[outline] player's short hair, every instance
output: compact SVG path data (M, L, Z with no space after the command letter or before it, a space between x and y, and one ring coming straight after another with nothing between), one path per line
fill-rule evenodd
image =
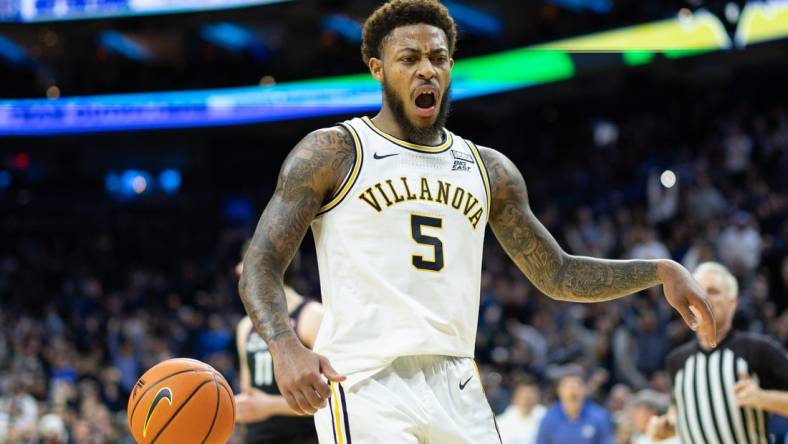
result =
M425 24L434 26L443 30L447 38L450 57L454 54L457 33L455 24L446 7L436 0L392 0L377 8L366 20L363 27L363 36L361 49L363 61L367 64L370 58L381 58L382 49L386 39L395 28L417 24Z
M739 292L737 279L735 277L725 266L719 263L709 261L711 262L704 262L698 265L692 274L695 276L706 273L716 273L720 275L728 288L728 296L733 299L738 298L738 292Z

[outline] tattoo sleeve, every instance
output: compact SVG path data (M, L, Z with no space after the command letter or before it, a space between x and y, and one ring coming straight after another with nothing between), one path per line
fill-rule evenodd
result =
M334 127L314 131L298 143L285 160L281 168L276 188L259 221L243 261L243 271L239 284L241 298L255 328L270 345L281 337L295 335L290 323L283 285L283 275L321 206L333 193L352 166L355 159L355 148L353 140L343 127Z
M570 255L564 252L546 228L539 222L530 209L525 181L516 166L506 157L492 149L480 147L481 154L488 170L492 195L490 225L499 242L518 267L539 290L554 299L578 302L595 302L615 299L661 283L657 275L657 261L639 260L610 260Z

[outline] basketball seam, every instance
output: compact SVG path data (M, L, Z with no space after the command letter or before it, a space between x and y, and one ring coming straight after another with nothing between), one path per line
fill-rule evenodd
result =
M221 386L224 391L229 395L231 400L234 400L234 395L227 387L224 383L220 383L219 386ZM231 405L233 414L233 418L235 418L235 402L231 402Z
M174 376L190 372L209 372L206 370L202 370L188 369L186 370L182 370L168 375L150 384L139 396L133 407L129 416L129 425L131 428L131 423L135 413L138 405L147 393L154 387L158 384Z
M205 385L213 381L210 380L206 380L199 384L184 401L162 427L158 432L151 442L151 444L154 444L163 432L188 403L193 396Z
M213 377L213 381L216 389L216 405L215 410L211 424L208 431L205 436L201 442L201 444L204 444L208 438L211 434L217 418L220 404L220 396L219 385L216 379L216 375L214 373Z

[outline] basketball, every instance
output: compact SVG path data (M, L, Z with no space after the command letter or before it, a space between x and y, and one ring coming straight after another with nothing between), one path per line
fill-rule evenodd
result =
M156 365L143 374L136 383L129 398L127 411L129 427L137 443L179 444L188 443L225 444L232 434L235 420L235 408L231 389L223 376L209 365L195 359L177 358L164 361Z

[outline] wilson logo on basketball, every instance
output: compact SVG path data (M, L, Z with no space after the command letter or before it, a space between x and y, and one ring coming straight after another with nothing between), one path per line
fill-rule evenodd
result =
M171 404L172 406L173 396L171 389L167 387L162 387L156 394L153 399L148 409L144 423L143 428L143 438L146 437L148 425L154 411L156 407L160 402L161 400L166 399L170 406Z

